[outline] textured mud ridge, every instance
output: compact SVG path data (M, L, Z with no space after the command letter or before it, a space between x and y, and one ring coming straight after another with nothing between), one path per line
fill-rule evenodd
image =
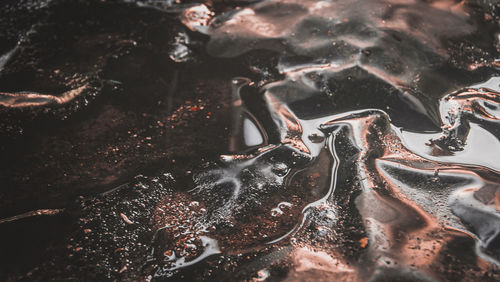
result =
M1 163L0 226L2 237L0 278L8 280L61 280L66 279L148 281L190 280L293 281L496 281L500 279L500 5L492 1L209 1L202 3L190 1L53 1L8 2L3 5L0 69Z

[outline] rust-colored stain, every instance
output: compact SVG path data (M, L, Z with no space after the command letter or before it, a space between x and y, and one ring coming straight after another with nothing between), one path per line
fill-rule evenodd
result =
M360 244L361 247L364 248L368 245L369 239L367 237L363 237L363 238L359 240Z

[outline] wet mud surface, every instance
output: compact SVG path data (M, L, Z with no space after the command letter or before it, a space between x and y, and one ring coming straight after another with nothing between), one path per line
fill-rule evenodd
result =
M496 281L500 280L500 53L500 4L495 1L356 1L352 0L330 1L108 1L26 0L1 2L0 15L0 279L10 281L84 280L163 281L193 280L242 281Z

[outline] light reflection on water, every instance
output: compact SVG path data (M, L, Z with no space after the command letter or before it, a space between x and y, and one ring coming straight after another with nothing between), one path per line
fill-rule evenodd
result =
M265 101L268 113L249 111L265 134L241 115L234 118L243 120L244 137L233 135L232 144L240 143L249 147L261 145L264 151L253 149L247 158L251 160L220 169L221 177L234 166L240 167L239 173L230 175L235 188L225 187L232 205L225 205L226 213L205 219L207 224L225 222L224 228L241 231L253 226L263 229L267 243L259 245L263 238L245 238L226 232L213 232L215 238L221 241L221 252L235 253L255 252L266 252L270 245L285 246L291 243L298 249L289 256L300 261L299 248L311 248L323 257L312 256L314 260L332 260L337 266L327 270L316 266L313 261L289 267L289 279L309 279L333 273L336 279L349 280L379 279L385 277L425 280L449 279L442 256L452 256L458 262L473 254L478 258L474 264L455 266L456 270L465 267L490 271L496 269L496 252L489 242L496 241L496 229L482 226L495 226L497 211L488 204L464 199L483 189L498 190L498 112L500 98L498 78L480 75L476 78L463 63L455 64L452 59L460 50L454 50L453 41L480 33L480 23L474 20L464 2L438 1L428 3L417 1L334 1L265 1L218 16L204 33L209 35L208 52L215 57L235 57L265 49L275 51L279 63L274 66L283 77L272 79L251 94L239 99L238 112L260 98ZM290 204L290 208L301 212L294 224L270 234L250 218L271 210L273 217L271 225L279 224L283 212L279 207L279 196L271 206L265 199L285 188L301 196L310 187L289 185L301 170L310 175L314 174L311 165L319 160L326 149L332 155L328 160L332 188L325 194L315 194L308 200L302 196L298 204ZM338 197L345 197L345 190L354 190L348 203L360 219L356 226L367 238L355 261L339 254L334 244L317 244L318 239L339 240ZM217 194L217 187L225 183L220 181L208 187L203 183L194 194L201 199L208 198L203 194ZM492 73L496 72L495 57L484 56L488 52L482 52L483 57L474 59L470 64L476 64L478 59L490 65ZM317 215L326 210L333 212L333 220L324 226ZM422 131L416 122L426 118L436 127ZM289 172L283 175L264 169L270 165L277 167L283 165ZM339 182L339 166L344 173L349 170L351 181ZM468 247L456 252L451 246L462 240ZM381 95L372 99L382 101L374 105L362 98L371 95ZM311 137L320 131L328 137L311 142ZM263 143L262 135L273 136L279 139ZM284 181L274 182L276 176L285 177ZM249 132L254 132L255 142L250 141ZM494 49L494 37L489 37L490 43ZM434 90L429 84L439 84ZM349 96L361 97L350 101ZM474 238L480 247L475 249ZM251 87L252 81L242 87Z
M440 0L436 1L315 1L271 0L217 10L217 3L175 3L171 1L125 1L173 15L185 30L176 32L167 52L174 65L209 61L242 61L248 77L212 66L213 71L232 76L231 87L224 97L231 114L227 150L195 171L190 190L173 181L144 177L145 181L130 186L160 191L149 198L139 193L151 211L141 226L141 236L148 238L147 259L129 262L129 268L103 270L111 277L154 279L208 278L250 280L330 280L355 281L378 280L477 280L485 274L492 280L498 279L499 264L500 132L499 27L488 10L471 1ZM82 259L84 264L94 257L102 258L103 268L110 268L112 256L95 245L102 233L111 234L133 229L134 221L117 223L104 215L128 212L121 210L134 201L114 191L86 202L84 217L97 219L96 232L86 235ZM70 104L87 94L83 79L66 92L41 94L35 88L0 93L0 106L8 110L35 109L58 104ZM179 118L170 111L182 72L177 70L166 92L169 119ZM16 49L0 56L0 71L7 66ZM191 104L180 119L203 109ZM171 162L191 173L191 168L181 162ZM214 128L203 128L202 135ZM134 210L134 217L142 214Z

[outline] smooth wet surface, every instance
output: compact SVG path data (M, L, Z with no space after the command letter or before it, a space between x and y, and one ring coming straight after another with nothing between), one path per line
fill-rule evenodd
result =
M0 3L0 175L0 279L5 280L63 280L67 279L145 281L188 280L287 281L498 281L500 277L500 3L494 1L381 1L305 1L283 0L257 1L107 1L25 0Z

